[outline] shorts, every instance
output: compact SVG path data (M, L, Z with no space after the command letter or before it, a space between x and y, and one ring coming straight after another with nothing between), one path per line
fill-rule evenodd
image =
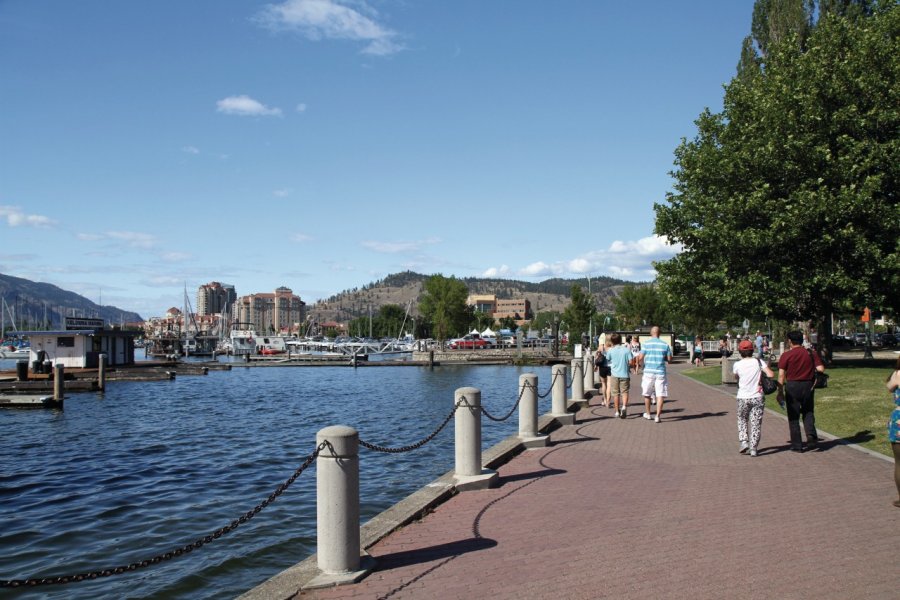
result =
M625 394L629 393L630 387L630 378L622 378L613 376L611 379L610 391L612 395Z
M642 395L646 397L650 397L654 395L658 398L664 398L668 396L667 378L665 374L649 373L644 372L642 379Z
M597 367L597 373L599 377L604 378L610 376L611 368L608 366L603 365Z

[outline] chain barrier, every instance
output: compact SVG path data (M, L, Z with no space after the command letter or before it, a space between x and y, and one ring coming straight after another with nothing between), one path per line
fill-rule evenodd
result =
M550 395L553 389L553 385L559 376L559 372L557 371L553 373L553 377L551 381L549 389L543 394L538 393L538 398L543 399Z
M387 453L403 453L418 449L428 443L444 429L453 417L460 406L469 404L463 396L460 402L456 403L453 408L440 425L430 434L418 442L409 445L397 447L391 447L383 446L368 442L361 439L359 441L360 446L376 452Z
M14 588L31 586L64 584L96 579L129 572L188 554L234 530L250 520L274 501L316 460L323 449L330 445L326 442L322 442L317 447L314 452L309 455L293 474L263 501L251 510L245 513L226 526L220 528L211 534L198 539L177 549L160 554L150 559L115 567L71 575L7 580L0 580L0 588Z
M532 387L530 383L525 383L522 388L516 401L512 409L504 417L500 418L494 416L490 413L482 406L480 408L481 412L489 419L496 422L504 422L512 416L519 405L526 389Z

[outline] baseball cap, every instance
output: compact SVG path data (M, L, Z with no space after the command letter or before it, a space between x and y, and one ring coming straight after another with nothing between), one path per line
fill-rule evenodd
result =
M739 343L739 350L752 350L753 348L753 343L749 340L744 340Z

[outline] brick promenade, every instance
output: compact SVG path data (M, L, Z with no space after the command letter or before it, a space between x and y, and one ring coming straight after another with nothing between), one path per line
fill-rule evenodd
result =
M554 431L549 448L526 451L499 469L500 485L495 489L457 494L422 520L391 534L369 549L379 568L358 584L301 593L300 598L423 598L427 599L522 598L678 598L879 599L900 598L900 510L890 504L896 498L892 464L836 442L825 442L822 451L799 454L787 451L787 421L767 412L758 458L738 454L734 398L675 373L670 378L670 396L660 424L642 419L638 376L632 377L632 399L627 420L618 420L593 397L590 407L579 412L577 424Z

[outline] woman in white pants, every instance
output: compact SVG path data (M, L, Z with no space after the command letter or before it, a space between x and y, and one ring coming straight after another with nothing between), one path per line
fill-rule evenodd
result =
M771 378L774 374L767 364L753 356L754 346L750 340L742 340L739 345L740 360L736 362L733 368L735 378L738 384L737 399L737 417L740 446L739 453L746 453L749 449L749 456L756 456L761 433L761 427L765 403L765 398L761 387L760 378L762 372Z

